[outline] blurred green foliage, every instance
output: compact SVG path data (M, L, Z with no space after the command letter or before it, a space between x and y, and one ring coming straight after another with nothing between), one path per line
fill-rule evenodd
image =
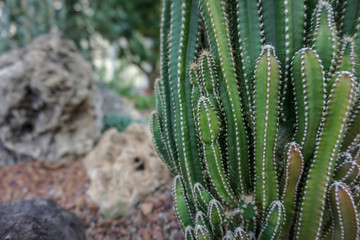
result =
M135 101L135 108L142 110L155 109L156 104L156 100L153 94L147 94L143 95L137 94L138 95L134 95L133 98Z
M120 132L124 131L127 127L129 125L135 121L130 117L126 115L120 114L112 114L110 115L106 115L104 118L103 128L103 132L111 128L115 128Z
M126 45L119 43L119 50L120 56L127 56L133 60L130 62L139 62L140 59L152 63L157 62L159 51L159 35L161 0L114 0L100 1L92 0L90 6L94 10L93 21L95 31L99 33L111 42L115 42L122 38L128 40ZM150 39L152 43L144 44L144 38Z
M1 52L10 50L15 48L22 47L30 42L39 35L50 32L60 32L66 37L73 40L86 57L90 57L91 47L89 40L94 31L91 14L91 10L85 6L86 1L78 0L4 0L0 2L0 21L1 27L0 42Z
M126 82L121 79L123 77L121 73L124 69L122 68L126 68L126 64L122 64L117 68L117 72L113 80L107 83L106 82L102 83L113 89L118 94L127 98L133 103L136 109L141 110L150 110L155 109L156 105L156 100L154 94L150 92L150 93L143 94L134 92L134 85L130 82Z
M51 32L60 32L66 37L73 40L84 55L88 60L92 61L94 48L92 38L96 34L100 35L111 43L117 46L119 58L124 58L129 62L136 65L148 75L156 68L157 61L159 53L159 33L161 0L108 0L104 1L92 0L2 0L0 4L0 52L23 46L30 42L33 38L41 34ZM144 63L148 63L152 66L152 70L148 70L143 67Z

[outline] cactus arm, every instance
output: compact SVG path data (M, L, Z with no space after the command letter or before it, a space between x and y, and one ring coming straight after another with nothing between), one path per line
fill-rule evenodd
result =
M215 200L210 201L208 210L207 214L209 218L211 227L215 237L222 237L224 233L222 226L222 224L224 221L224 213L221 205L218 201L214 199Z
M173 158L171 157L165 141L164 135L160 126L160 122L159 115L155 112L154 111L151 115L150 122L150 127L152 134L155 147L159 155L162 160L167 166L170 172L175 175L177 173L176 168L176 166Z
M284 72L284 80L281 86L281 90L282 98L280 105L282 120L289 125L294 121L292 112L293 114L294 105L292 101L293 97L293 90L291 87L291 83L289 80L291 72L290 62L296 52L303 46L305 37L304 39L305 32L304 28L305 22L305 7L304 0L284 0L284 22L285 40L285 44L283 47L285 50L285 60L282 67Z
M229 168L229 180L236 182L236 186L233 190L239 193L249 190L246 184L249 174L248 145L246 132L243 120L241 101L238 92L238 88L232 49L230 44L229 33L226 16L225 16L223 6L224 2L216 0L201 0L201 8L210 40L210 42L214 56L219 56L219 59L215 59L216 64L221 66L221 71L220 78L224 81L220 83L220 92L227 123L227 141Z
M359 174L359 166L356 162L352 161L345 161L335 169L334 174L334 180L337 181L342 182L349 185L353 183L357 178Z
M360 135L360 99L359 97L354 105L354 108L352 112L351 117L348 124L346 133L342 143L341 149L344 151L349 150L359 143Z
M245 231L240 227L239 227L235 229L234 232L234 239L237 240L247 240L247 235Z
M163 0L162 11L160 34L160 47L161 51L160 58L161 64L160 69L161 73L160 73L162 81L166 81L166 85L168 85L169 78L168 73L169 62L168 53L169 49L168 40L169 42L168 36L170 28L171 10L171 1L169 0Z
M194 191L193 196L194 194L195 201L197 208L201 210L206 212L208 208L210 201L215 198L199 183L196 183L194 186Z
M352 154L351 154L348 152L340 152L338 156L338 159L336 161L336 167L337 167L343 163L343 162L348 161L353 161L353 157ZM355 157L354 160L356 163Z
M357 78L357 87L359 87L360 68L360 15L356 20L356 26L355 28L353 37L355 45L354 44L355 60L355 74Z
M219 95L218 91L219 85L219 80L215 66L215 63L213 58L210 52L206 51L205 51L201 53L201 54L199 62L199 73L200 76L199 81L201 87L205 93L205 96L208 97L215 111L221 113L222 108L221 110Z
M305 164L308 163L312 156L315 147L317 130L322 119L322 115L324 108L325 95L324 90L324 79L322 67L319 59L315 52L307 47L299 51L294 57L292 66L293 82L295 95L297 127L294 140L301 146Z
M278 94L280 82L280 66L275 56L273 47L265 45L258 60L257 67L255 71L254 107L255 135L254 139L255 145L255 153L254 155L256 179L256 198L259 209L265 210L272 201L278 199L277 193L278 189L274 165L275 140L276 140L278 120L278 108L279 96Z
M190 65L194 62L197 44L198 44L198 38L199 36L198 31L200 27L200 14L198 9L199 5L199 0L192 0L191 5L191 15L189 29L189 39L186 51L187 51L186 58L185 70L186 72L185 76L186 102L185 100L186 105L187 117L186 121L188 122L189 126L189 138L188 140L190 144L192 169L193 167L195 175L194 178L195 182L200 182L204 181L202 171L199 149L197 148L196 127L192 114L191 97L191 86L189 72Z
M195 239L194 235L195 237L194 233L194 229L193 227L189 225L189 227L188 225L185 229L185 235L184 233L185 237L185 240L193 240Z
M337 67L336 71L348 71L354 73L355 73L355 47L355 43L353 39L349 37L347 37L341 40L341 49L339 55L338 53Z
M276 53L281 64L285 66L285 24L284 18L285 12L284 0L259 0L262 10L263 21L264 25L265 43L274 46Z
M355 144L351 150L351 160L355 161L360 167L360 144L356 144L356 146ZM350 154L349 152L348 154Z
M234 194L227 179L222 161L222 157L220 151L220 147L218 142L218 138L220 133L220 123L216 113L212 107L208 99L202 96L199 100L198 109L198 118L200 133L200 137L202 141L203 145L204 157L204 161L211 181L216 190L216 193L224 200L229 204L234 204Z
M193 64L192 64L190 68L190 81L192 85L191 100L191 104L193 112L193 115L195 123L197 123L196 125L198 125L197 121L197 115L198 117L197 109L197 105L199 100L201 96L201 90L198 84L198 80L199 78L197 73L198 67L197 65ZM200 145L199 143L198 147Z
M163 108L167 106L164 106L164 90L163 81L160 81L160 79L156 79L154 88L155 92L156 108L156 110L160 117L164 115L164 111Z
M173 1L171 10L172 18L170 35L170 53L169 70L171 81L171 91L175 110L175 119L174 123L176 131L176 142L181 173L184 178L184 182L189 192L192 188L195 182L204 182L203 178L199 154L197 146L197 141L194 120L192 115L191 100L191 87L189 79L189 73L188 69L194 58L197 39L197 31L199 27L199 15L197 9L197 0L182 0L180 1Z
M358 186L354 186L356 187L353 187L352 191L353 195L353 199L356 207L357 212L359 212L360 210L360 187Z
M334 16L331 4L325 1L320 1L316 7L314 14L315 19L314 20L312 28L312 47L316 52L318 54L323 66L325 72L327 72L331 76L334 71L335 61L337 46L337 34L336 27L334 21Z
M161 112L158 112L162 119L164 135L170 152L175 160L175 158L177 153L173 127L174 116L173 107L174 106L171 97L170 83L169 72L169 50L168 37L170 29L171 7L171 1L167 0L163 0L163 5L161 23L161 30L160 43L161 53L160 57L161 65L160 70L161 80L163 88L160 92L164 95L160 99L162 108Z
M240 43L241 51L243 54L243 58L244 68L247 73L246 76L252 79L254 70L254 66L259 55L260 56L262 39L260 25L260 19L258 13L258 4L256 1L246 0L238 0L237 3L237 14L239 42Z
M243 103L249 122L252 108L251 107L252 102L251 98L253 86L253 79L256 61L261 52L261 48L262 40L260 24L260 17L258 13L258 5L257 1L249 0L238 0L237 3L237 26L239 46L240 46L243 75L242 77L243 81L242 93L241 93Z
M213 239L210 237L212 236L207 228L203 226L199 225L198 224L195 228L195 239L198 240L209 240Z
M332 239L338 240L347 239L351 240L355 240L357 236L358 226L359 226L357 218L355 206L351 192L347 185L343 183L339 182L334 182L336 183L332 184L329 190L329 199L334 218L335 223L334 234L334 238Z
M342 35L350 35L354 33L354 31L356 24L356 20L359 16L360 6L360 1L358 0L347 0L345 1L336 1L339 2L344 2L344 7L341 15L342 19L340 21L342 33Z
M327 94L329 94L336 78L338 77L339 72L344 71L355 73L355 63L354 54L355 56L354 47L354 43L353 39L347 37L341 40L341 47L339 53L337 54L338 56L336 67L336 71L334 75L329 80L327 84Z
M343 136L344 129L348 116L350 107L353 101L354 76L348 72L343 72L336 80L333 88L327 103L327 111L324 117L325 121L323 124L322 130L318 139L313 160L310 167L311 170L308 175L305 185L296 231L296 239L317 239L322 226L323 214L325 203L326 190L331 180L339 148L340 142Z
M258 237L258 240L276 240L282 228L285 218L285 210L283 204L279 201L273 201L269 206L263 223Z
M193 218L190 203L187 197L185 190L184 185L180 176L178 175L177 175L174 180L173 191L174 201L174 205L175 213L178 219L183 230L184 232L186 228L188 226L193 226Z
M285 37L286 41L284 46L286 50L286 57L285 61L287 66L293 55L300 49L301 49L304 44L304 23L305 7L304 0L288 0L284 1L285 11ZM285 66L287 70L290 68Z
M342 34L343 23L344 17L344 12L346 8L346 1L348 0L332 0L334 1L329 1L327 2L331 3L332 7L334 10L334 18L336 25L337 28L341 31L340 33Z
M174 138L171 137L172 143L170 140L170 135L168 125L168 119L172 117L168 116L168 111L166 102L167 102L166 98L164 82L158 79L157 79L155 83L156 108L157 113L156 116L152 116L150 119L150 125L151 131L153 135L153 141L161 158L169 168L170 172L175 175L178 174L179 168L178 162L176 161L175 152L174 148L172 148L174 142Z
M285 150L285 169L282 184L283 188L282 195L282 199L285 209L285 213L286 219L282 231L285 235L289 234L290 229L293 218L295 212L296 202L296 195L298 194L300 178L304 169L303 161L303 157L300 150L300 146L296 143L293 142L286 145Z
M290 68L290 62L295 53L303 46L304 40L304 36L305 32L304 30L305 18L304 20L305 14L305 7L304 0L285 0L284 3L285 11L284 9L285 21L285 46L284 44L285 52L285 63L284 61L285 77L284 87L283 91L285 91L283 96L286 96L288 80Z
M305 23L304 27L305 33L305 43L307 46L308 42L308 38L311 32L311 30L313 18L314 9L315 9L318 2L318 0L306 0L304 1L305 9Z
M211 228L209 220L204 212L200 211L199 210L196 214L195 219L196 225L198 225L203 226L207 228L210 233L211 229Z

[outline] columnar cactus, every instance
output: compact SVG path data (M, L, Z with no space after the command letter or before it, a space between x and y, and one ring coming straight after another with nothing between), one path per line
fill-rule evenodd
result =
M152 114L151 124L153 139L159 154L175 176L173 190L175 211L187 239L357 239L359 227L360 195L359 177L360 155L360 96L359 92L360 60L360 0L334 0L330 2L318 0L163 0L163 8L161 42L161 79L156 82L157 111Z

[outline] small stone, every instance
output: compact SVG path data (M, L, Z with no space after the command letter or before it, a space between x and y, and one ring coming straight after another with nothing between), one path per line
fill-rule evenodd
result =
M143 214L146 215L150 214L153 211L154 205L153 203L142 203L140 207Z
M79 206L79 207L84 205L85 203L85 202L84 198L80 197L77 197L75 201L76 205Z

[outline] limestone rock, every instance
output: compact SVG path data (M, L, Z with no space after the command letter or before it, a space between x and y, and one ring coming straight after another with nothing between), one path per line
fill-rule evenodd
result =
M85 240L85 234L82 224L75 216L59 206L57 203L51 200L39 199L33 199L29 200L23 200L12 202L8 202L0 203L0 239L13 240L21 240L25 239L30 240Z
M76 158L88 152L93 146L95 142L100 135L102 122L101 101L93 80L92 72L90 66L77 51L73 43L54 34L40 36L25 48L0 55L0 166L12 163L36 160L47 162L62 161Z
M152 192L162 184L166 183L169 179L169 174L165 166L158 156L152 141L151 134L148 126L144 126L137 124L131 124L125 131L120 133L114 128L107 130L93 151L88 154L84 160L86 170L91 182L90 187L87 193L94 202L103 210L114 208L120 203L124 204L130 208L140 201L143 196Z

